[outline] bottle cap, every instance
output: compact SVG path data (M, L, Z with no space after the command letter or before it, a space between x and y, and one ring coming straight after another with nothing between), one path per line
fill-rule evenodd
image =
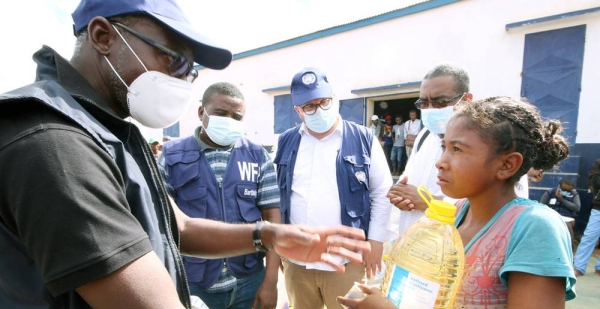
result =
M421 196L428 206L427 210L425 211L425 215L430 218L436 220L446 223L451 224L453 223L455 219L454 216L456 212L456 206L444 201L439 200L435 200L425 186L421 185L416 188L420 196Z

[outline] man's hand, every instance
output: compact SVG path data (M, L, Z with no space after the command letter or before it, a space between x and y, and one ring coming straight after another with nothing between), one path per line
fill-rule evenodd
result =
M277 286L276 282L263 281L263 282L257 291L255 298L254 303L252 308L271 309L275 309L277 304Z
M397 309L395 305L384 296L380 290L374 287L369 287L365 285L360 284L359 287L366 297L357 299L352 299L344 297L338 296L337 301L341 304L353 309Z
M563 198L561 191L560 187L559 189L558 187L555 192L556 197L558 200L562 200Z
M363 263L361 253L370 252L371 248L369 243L365 240L364 230L345 226L327 227L315 227L300 225L293 225L269 224L262 229L263 241L275 250L280 256L299 261L311 263L312 262L324 262L333 267L336 271L343 272L345 267L336 263L332 258L332 255L343 257L354 263Z
M397 183L392 186L388 192L387 196L390 200L391 205L392 204L401 210L406 211L410 211L414 209L421 210L427 210L427 205L417 192L417 187L412 185L408 184L408 178L406 175L402 175L399 179Z
M363 253L363 259L365 262L367 279L371 279L375 275L378 270L381 271L382 265L383 243L378 241L371 240L367 241L371 244L371 253Z

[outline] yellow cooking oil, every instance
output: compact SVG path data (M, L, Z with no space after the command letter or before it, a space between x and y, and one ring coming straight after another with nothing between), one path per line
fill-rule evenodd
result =
M424 216L412 224L397 240L389 255L381 290L387 298L400 308L412 309L445 308L452 308L462 278L464 266L464 248L458 231L453 224L456 211L456 207L449 203L438 200L434 200L428 190L423 186L419 186L417 190L428 206Z

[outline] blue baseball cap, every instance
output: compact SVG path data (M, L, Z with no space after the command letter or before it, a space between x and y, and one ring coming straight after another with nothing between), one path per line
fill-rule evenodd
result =
M316 68L305 68L294 75L291 85L291 93L292 101L295 106L300 106L312 100L320 98L330 98L333 94L332 88L328 81L326 76L323 72Z
M224 69L232 62L232 53L228 50L214 43L209 39L195 30L188 21L180 8L174 0L82 0L72 15L74 23L74 31L76 35L84 28L86 27L93 18L99 16L107 18L121 15L138 14L146 14L153 17L163 25L173 31L190 40L193 46L194 61L203 66L213 69Z

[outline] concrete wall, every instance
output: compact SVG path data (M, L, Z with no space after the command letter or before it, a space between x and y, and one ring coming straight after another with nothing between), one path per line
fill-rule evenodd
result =
M334 88L337 99L384 96L399 98L406 92L415 97L419 87L372 92L356 95L351 90L420 81L425 73L437 63L449 61L458 63L467 68L471 76L471 85L475 98L499 95L519 96L521 87L521 72L523 59L524 39L525 34L587 24L578 131L576 143L596 145L600 142L600 130L598 94L595 89L600 77L600 32L600 13L593 13L519 27L506 31L505 25L517 22L597 7L600 3L596 0L468 0L450 4L320 38L318 33L312 35L315 39L299 44L238 59L223 71L201 69L199 78L194 84L195 98L197 103L207 86L218 81L227 81L240 86L248 102L245 127L249 138L265 145L273 145L278 137L273 132L273 96L290 92L284 91L264 93L264 89L288 86L293 75L303 67L316 66L325 71ZM189 112L180 122L181 136L189 135L198 124L197 106L193 106ZM340 29L353 27L344 24Z

